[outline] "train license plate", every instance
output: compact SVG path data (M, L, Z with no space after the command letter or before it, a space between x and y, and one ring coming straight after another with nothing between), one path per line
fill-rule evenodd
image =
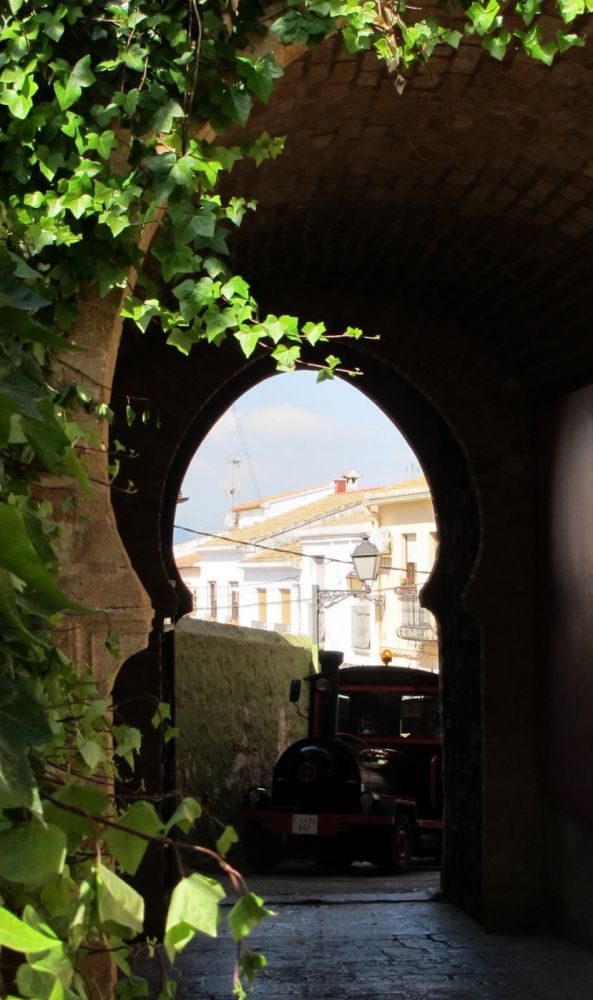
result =
M318 831L318 815L299 814L292 817L292 834L316 835Z

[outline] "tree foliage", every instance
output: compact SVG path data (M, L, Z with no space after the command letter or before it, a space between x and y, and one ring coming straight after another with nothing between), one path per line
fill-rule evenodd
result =
M244 157L258 164L281 154L284 139L266 134L232 145L223 139L227 129L242 130L255 103L267 102L282 71L273 54L257 44L271 31L281 43L312 45L339 31L349 53L372 49L385 61L401 94L411 64L428 60L438 44L456 48L469 35L498 60L517 47L546 65L571 46L582 45L581 18L593 9L592 0L558 0L556 21L542 21L540 0L471 2L426 17L403 1L289 0L283 6L240 0L6 0L0 18L0 951L19 952L15 990L31 1000L71 1000L88 995L80 958L107 950L120 969L119 996L145 996L147 986L132 975L130 956L134 938L144 930L144 901L125 879L136 872L149 843L156 842L177 854L180 872L167 913L164 947L171 960L198 933L216 936L224 890L218 882L185 866L175 830L190 833L201 814L200 802L182 797L167 822L156 804L132 789L124 806L111 793L121 760L132 766L142 741L139 731L118 724L113 705L92 679L92 665L73 664L53 638L63 615L85 611L59 589L59 516L76 516L76 492L93 490L81 455L94 441L90 418L109 419L112 411L63 374L77 351L76 326L81 288L121 297L121 314L144 330L156 323L169 344L186 355L199 340L217 345L232 337L246 356L265 348L282 371L295 368L303 345L328 341L324 324L289 316L262 315L246 281L228 268L228 238L255 204L238 194L222 198L219 181ZM234 990L239 997L266 960L243 947L244 938L269 912L223 857L235 836L226 829L213 852L191 845L191 852L216 856L238 898L227 920L239 948ZM49 501L48 479L64 486L57 507ZM319 376L330 378L340 360L330 352ZM167 728L167 706L157 707L154 724ZM360 338L362 331L348 327L341 336ZM171 997L174 987L165 983L161 996Z

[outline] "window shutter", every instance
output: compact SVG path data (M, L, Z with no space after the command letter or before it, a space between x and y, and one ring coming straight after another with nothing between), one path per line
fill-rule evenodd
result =
M357 607L352 609L352 646L357 649L362 650L366 650L370 649L371 639L370 610L367 606Z

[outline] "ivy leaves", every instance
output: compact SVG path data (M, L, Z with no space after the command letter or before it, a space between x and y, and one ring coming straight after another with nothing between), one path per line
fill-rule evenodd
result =
M284 326L291 343L279 344L277 317L261 317L244 281L231 275L219 259L228 253L227 235L255 205L235 196L225 205L214 192L221 174L231 169L238 158L252 157L257 164L280 154L283 141L265 134L240 148L220 146L195 138L188 132L188 94L194 90L194 68L185 4L172 2L165 9L149 0L129 8L114 4L107 19L97 19L91 0L84 0L74 9L58 3L50 21L20 5L14 22L2 29L14 44L13 56L0 71L0 100L10 113L6 129L18 157L10 193L6 192L9 222L27 253L38 257L42 267L59 248L62 264L49 272L59 280L56 288L49 287L57 319L66 283L73 291L78 281L96 278L103 295L122 284L130 266L139 267L136 244L143 225L162 215L160 233L150 258L160 264L163 284L159 289L139 271L136 295L128 297L123 314L144 329L157 318L170 344L186 354L199 339L215 344L232 335L249 355L259 346L271 352L281 371L294 368L307 335L294 333L292 322ZM204 14L200 57L201 85L194 112L203 114L221 131L229 124L245 126L255 99L266 103L282 70L270 53L250 58L229 49L229 25L209 8ZM111 161L122 128L127 130L126 169L115 171ZM331 17L355 10L356 4L332 4ZM28 53L16 41L19 34L39 41ZM325 21L329 5L313 4L315 21ZM84 39L87 53L71 62L68 57ZM171 285L180 307L169 307L166 285ZM219 73L220 58L228 65L226 74Z
M220 923L220 904L225 894L220 885L209 877L199 874L193 874L179 882L173 892L167 915L164 942L165 949L169 960L173 961L178 953L182 951L198 932L211 937L217 937ZM246 995L242 979L252 985L257 975L266 965L266 958L259 953L244 948L243 943L246 937L268 917L275 916L274 912L267 908L261 898L253 892L245 892L229 911L227 919L232 938L239 945L239 955L235 971L234 994L242 1000Z
M105 834L105 841L110 852L122 869L131 876L135 874L143 858L148 845L148 838L163 832L163 822L158 816L152 804L148 802L140 801L134 803L126 810L119 815L115 826L109 828ZM145 837L134 836L133 831L143 834Z
M271 53L251 58L232 49L232 24L209 7L204 12L199 51L193 45L185 4L175 1L165 8L148 0L130 7L112 4L105 19L98 18L91 0L72 8L62 5L34 14L21 5L13 22L2 29L15 48L0 72L0 102L8 111L7 132L15 157L11 187L5 196L9 223L26 253L37 258L50 275L48 313L67 327L72 320L63 309L64 293L72 294L80 280L97 280L102 295L123 284L132 265L139 272L135 293L127 298L122 314L144 330L156 319L170 344L186 354L200 339L217 345L230 336L249 357L257 348L269 351L281 371L292 370L300 360L301 345L311 341L296 318L261 316L244 280L230 273L220 259L228 254L228 234L255 204L232 196L225 205L215 191L220 178L239 159L251 156L257 165L280 154L284 141L265 134L238 148L202 141L189 133L189 105L222 132L230 124L245 126L255 100L266 102L283 71ZM361 30L368 30L373 4L310 2L311 30L326 32L338 17L352 17ZM159 236L150 251L151 278L143 273L136 245L143 226L160 218ZM121 145L124 130L123 168L110 161ZM39 43L25 51L16 40L22 35ZM194 56L200 59L200 89L196 96ZM87 52L78 59L70 57L83 42ZM154 284L154 263L161 268L161 284ZM287 16L301 19L302 12L294 4ZM49 266L58 251L60 267ZM179 305L172 309L169 288ZM0 201L4 196L0 171Z
M570 24L578 17L584 14L593 12L593 3L589 0L558 0L558 7L561 15L564 22Z
M248 357L257 348L269 351L281 370L294 369L308 335L286 322L282 342L276 339L276 318L261 316L248 291L225 295L208 265L212 255L226 256L229 226L238 226L251 205L236 197L224 206L215 192L220 176L244 156L259 162L279 154L281 143L265 135L247 145L230 149L197 139L189 127L192 114L222 131L230 124L245 126L255 100L266 102L283 71L271 53L250 57L238 50L247 28L243 13L236 23L213 4L204 5L199 24L187 19L187 6L179 0L166 6L147 0L132 5L110 4L101 18L89 0L72 7L61 3L34 12L18 3L0 33L10 53L0 66L0 102L8 112L6 136L14 152L13 174L23 187L6 193L10 224L27 252L47 261L59 248L62 262L57 270L56 312L66 284L73 290L79 280L97 279L102 295L124 284L128 268L141 266L136 244L143 225L162 215L160 234L150 257L162 269L160 287L140 273L135 296L128 298L124 313L144 330L156 318L170 344L186 354L200 339L215 344L233 336ZM270 28L285 43L311 44L339 29L350 52L373 48L395 73L396 88L403 89L405 68L417 59L428 60L439 43L457 48L464 34L435 17L407 21L405 5L344 0L292 0ZM510 44L520 44L531 57L549 64L558 52L583 43L576 33L559 31L554 38L545 37L539 22L540 0L517 0L515 7L526 28L507 27L499 0L475 0L465 8L465 34L476 34L493 57L502 60ZM590 9L591 0L558 0L566 24ZM177 310L170 308L169 286L180 303ZM196 291L186 292L186 283L196 285ZM119 147L118 166L111 158Z
M21 995L53 1000L57 977L65 1000L86 996L76 974L77 955L90 936L114 954L123 976L117 989L122 996L147 995L143 981L131 975L129 960L133 939L144 930L144 900L124 877L136 873L149 845L156 840L173 847L174 827L189 835L202 812L201 804L193 798L182 799L166 824L152 803L139 799L117 812L100 775L107 761L94 762L89 772L98 776L91 784L78 772L70 753L77 744L79 753L92 742L99 747L110 709L90 679L64 679L64 694L55 686L51 693L58 700L69 690L72 700L44 709L29 685L0 679L0 749L6 744L27 755L43 747L43 757L55 765L67 760L73 776L55 790L37 775L40 787L35 806L18 795L19 788L0 780L0 879L4 898L28 899L22 915L0 908L0 944L25 952L26 960L16 973ZM198 934L217 936L221 919L220 905L227 893L216 880L196 872L182 877L173 892L167 914L164 943L170 961ZM270 913L259 898L243 890L227 916L231 934L238 943ZM240 969L249 982L264 962L262 956L241 950ZM232 828L225 828L217 844L222 855L238 840ZM64 745L58 719L70 712L70 740ZM166 724L170 711L164 703L155 711L154 725ZM37 818L23 816L20 804L37 813ZM119 727L119 747L126 742L125 727ZM115 868L102 857L108 850ZM239 890L239 881L235 872L232 883ZM186 850L201 851L189 843ZM72 726L80 729L77 741ZM36 770L40 769L41 756L37 757Z
M99 924L101 929L124 940L142 932L144 923L144 901L141 895L109 868L102 864L98 864L93 870L95 882L95 895Z
M219 924L219 904L226 894L218 882L204 875L194 874L181 880L175 887L172 894L166 921L164 941L165 950L171 961L192 939L197 931L216 938Z
M90 484L75 448L82 435L75 421L67 418L60 394L48 386L46 364L48 352L68 347L62 337L34 319L32 313L38 303L48 304L37 272L7 252L0 253L0 321L8 324L0 342L0 612L3 625L0 631L0 677L6 672L18 673L18 666L23 658L29 670L48 656L48 640L41 623L45 620L51 624L56 613L66 610L85 611L83 607L63 592L58 582L58 565L52 543L57 531L50 502L36 500L29 492L29 484L36 482L43 472L74 478L84 490ZM30 781L30 773L23 754L16 755L14 749L5 751L2 766L8 768L23 800L24 789Z
M467 9L466 15L470 22L466 29L466 34L478 34L482 40L481 44L493 57L500 61L504 58L510 44L516 39L520 42L525 53L532 58L548 66L552 64L556 55L572 47L581 47L585 40L576 34L557 30L553 36L546 37L543 27L536 21L541 12L541 0L517 0L515 8L526 27L526 31L517 27L509 28L505 26L503 5L497 0L486 0L482 2L475 1ZM572 21L578 15L563 0L559 0L559 10L565 23ZM580 13L584 13L584 1Z
M56 949L62 949L62 942L54 935L37 929L0 906L0 945L21 952L44 952Z
M38 817L42 818L42 809L38 789L33 777L28 755L30 749L48 741L53 736L45 712L28 685L21 681L10 681L0 677L0 807L21 805Z
M59 76L54 85L54 89L60 110L65 111L74 105L81 96L83 89L88 88L95 82L96 78L91 68L91 55L86 55L75 63L72 68L63 60L57 60L51 63L51 69ZM54 40L59 40L61 33L57 37L54 33Z
M58 876L62 874L66 859L66 837L63 831L54 825L33 822L22 826L15 826L0 833L0 877L10 882L16 882L24 884L41 883L51 876Z
M65 609L84 611L84 607L68 598L57 585L55 575L48 570L43 560L34 548L29 536L22 513L17 507L5 502L0 502L0 566L29 587L35 594L39 596L51 611L57 611Z
M577 33L558 30L548 36L540 20L542 0L518 0L510 7L495 0L479 0L463 5L466 21L462 31L457 30L457 24L450 26L442 16L426 18L408 18L405 4L387 3L355 3L350 0L313 0L307 3L289 0L288 11L275 20L270 29L286 44L311 44L337 30L341 31L347 51L352 53L373 48L381 59L386 61L391 71L400 68L404 71L417 60L427 62L438 44L446 44L456 50L464 35L478 35L484 48L499 62L504 58L510 45L521 46L528 56L550 66L557 55L572 47L584 45L584 37ZM592 0L557 0L558 10L565 24L570 24L578 17L593 10ZM395 78L396 89L402 93L406 79L398 72ZM522 30L512 15L519 15L529 30Z

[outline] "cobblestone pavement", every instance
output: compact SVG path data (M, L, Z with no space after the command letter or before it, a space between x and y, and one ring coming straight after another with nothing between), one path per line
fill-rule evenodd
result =
M277 913L250 936L250 947L264 952L269 962L253 989L253 1000L419 1000L591 1000L593 996L593 954L554 936L488 935L476 923L439 898L435 877L397 887L392 879L386 891L384 881L354 884L305 880L297 891L281 882L253 880L252 886ZM188 947L176 965L177 1000L231 1000L232 992L231 972L235 947L223 931L217 942L202 938Z

